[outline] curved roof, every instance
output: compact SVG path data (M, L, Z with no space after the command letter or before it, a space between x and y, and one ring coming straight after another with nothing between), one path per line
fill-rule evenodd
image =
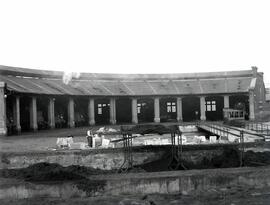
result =
M22 93L57 95L70 95L109 96L132 96L155 95L178 95L201 94L231 93L248 92L252 83L253 75L253 70L219 72L193 73L161 74L108 74L86 73L81 73L80 76L74 77L66 84L63 80L63 75L65 80L64 72L56 71L39 70L20 68L5 66L0 66L0 81L7 83L7 89L15 92Z

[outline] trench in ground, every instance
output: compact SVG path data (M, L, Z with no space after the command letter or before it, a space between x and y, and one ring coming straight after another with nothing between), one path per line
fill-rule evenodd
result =
M114 174L118 172L118 170L103 170L82 166L75 165L64 167L58 164L46 163L40 163L34 164L26 168L14 169L4 169L0 170L0 177L5 178L14 178L35 183L61 182L68 181L76 182L78 188L91 192L103 186L107 182L100 180L96 181L91 179L91 175L95 175ZM179 166L176 170L181 170L185 169L189 170L196 169L228 168L239 167L240 165L240 151L237 146L225 146L219 148L219 152L211 155L203 154L199 157L199 160L188 160L188 158L183 158L181 162L183 166ZM169 166L172 160L170 148L160 159L131 168L126 172L149 172L172 171L171 167ZM270 152L267 151L263 152L245 151L243 158L243 166L249 167L270 165ZM193 132L187 135L208 135L205 133Z

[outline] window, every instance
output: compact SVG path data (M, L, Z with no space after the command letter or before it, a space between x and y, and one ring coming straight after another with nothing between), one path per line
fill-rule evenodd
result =
M216 111L216 101L206 101L206 111Z
M145 104L147 103L138 103L137 106L137 112L139 115L142 111L142 108L147 105Z
M137 113L140 114L141 112L141 108L142 104L140 103L138 103L137 106Z
M176 112L176 103L174 102L167 102L167 113Z
M98 104L98 115L102 115L103 113L104 106L105 107L110 105L108 104Z

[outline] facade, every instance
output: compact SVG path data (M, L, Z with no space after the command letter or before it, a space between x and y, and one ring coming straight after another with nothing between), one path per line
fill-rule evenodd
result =
M174 122L204 120L222 120L224 107L244 111L246 119L254 120L265 102L265 88L263 80L263 73L258 72L255 66L251 70L239 71L175 74L107 74L83 73L70 79L66 78L63 72L19 68L4 66L0 66L0 131L1 135L17 133L30 130L52 129L56 128L85 126L99 124L119 124L153 122Z

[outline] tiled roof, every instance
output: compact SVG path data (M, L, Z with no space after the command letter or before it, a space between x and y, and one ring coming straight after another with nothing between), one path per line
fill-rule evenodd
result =
M25 69L6 69L6 67L0 66L0 81L6 82L7 85L7 89L20 93L47 94L50 95L75 95L104 96L132 96L155 95L179 95L200 94L233 93L248 92L253 78L251 71L240 71L224 72L185 74L100 74L84 74L79 77L81 78L73 79L67 84L63 83L62 79L61 72L54 72ZM25 73L21 71L26 71Z

